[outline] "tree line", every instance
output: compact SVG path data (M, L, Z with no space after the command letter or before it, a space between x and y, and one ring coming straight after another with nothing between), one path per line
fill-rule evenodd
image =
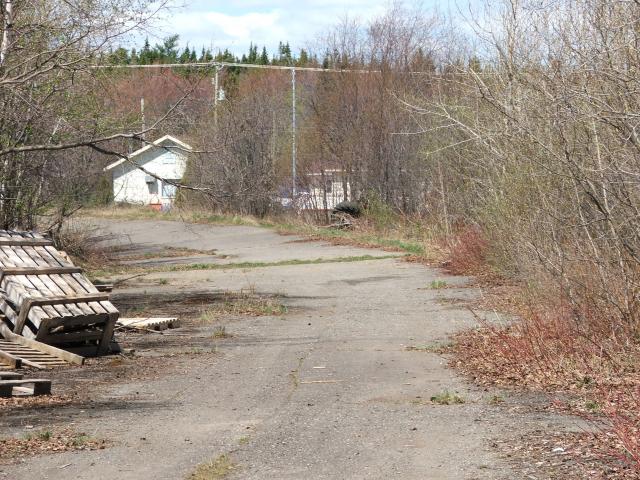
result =
M267 65L292 66L318 66L329 61L326 55L322 63L315 54L311 54L302 47L297 55L292 50L288 42L279 42L277 53L269 54L265 45L259 50L258 45L250 44L248 52L240 55L235 55L227 49L219 50L214 54L210 48L201 47L201 50L187 45L181 49L179 45L179 35L173 35L166 38L160 43L156 43L152 46L147 37L142 47L138 49L134 47L130 49L123 47L112 48L102 56L101 61L108 64L117 65L183 64L188 63L203 63L215 61L222 62Z

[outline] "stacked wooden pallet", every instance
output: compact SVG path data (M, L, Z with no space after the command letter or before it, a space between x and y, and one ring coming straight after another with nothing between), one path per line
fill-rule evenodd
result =
M108 351L119 311L108 301L108 294L100 293L95 287L67 257L55 249L52 242L40 235L32 233L0 230L0 311L4 316L3 321L13 333L84 355L99 354Z
M24 379L22 374L18 373L0 373L0 397L22 396L33 395L31 396L48 395L51 393L51 380L45 379Z

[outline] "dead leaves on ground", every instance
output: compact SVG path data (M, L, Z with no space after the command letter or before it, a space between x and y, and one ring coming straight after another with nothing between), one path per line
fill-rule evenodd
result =
M79 450L96 450L106 448L109 444L108 440L97 439L83 432L77 432L70 429L50 430L38 430L28 431L20 437L15 437L5 438L0 440L0 463L8 463L24 457L42 454L48 454Z

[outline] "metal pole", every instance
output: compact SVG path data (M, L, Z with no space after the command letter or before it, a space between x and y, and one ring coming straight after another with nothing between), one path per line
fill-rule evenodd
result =
M296 194L296 125L296 83L295 68L291 68L292 80L292 204L295 200Z
M145 121L145 106L144 97L141 97L140 102L141 115L142 127L142 138L145 139L146 122Z
M217 129L218 122L218 118L217 107L218 103L219 85L219 69L217 65L215 66L214 91L214 124Z

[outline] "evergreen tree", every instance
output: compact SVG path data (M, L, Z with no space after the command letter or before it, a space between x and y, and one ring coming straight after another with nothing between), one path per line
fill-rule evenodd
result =
M247 57L247 62L251 64L253 64L257 63L258 59L257 45L253 45L253 43L251 43L249 49L249 53Z
M309 62L309 57L305 49L301 49L299 57L297 61L297 65L300 66L306 66Z
M140 53L139 59L139 63L143 65L145 65L153 63L153 57L148 37L147 37L143 46L143 48Z
M283 46L283 55L285 59L285 60L290 61L292 60L292 54L290 46L288 42Z
M124 48L120 47L114 51L110 51L109 56L109 63L117 65L125 65L130 63L130 59L128 50Z
M172 36L165 38L162 45L156 44L153 50L156 52L158 59L162 63L173 63L177 62L178 58L178 49L177 47L179 39L179 35L172 35Z
M265 46L263 46L262 52L259 59L258 63L262 65L268 65L269 63L269 59L267 51Z
M190 60L191 56L191 52L188 46L189 45L187 45L184 50L179 59L180 63L188 63Z

